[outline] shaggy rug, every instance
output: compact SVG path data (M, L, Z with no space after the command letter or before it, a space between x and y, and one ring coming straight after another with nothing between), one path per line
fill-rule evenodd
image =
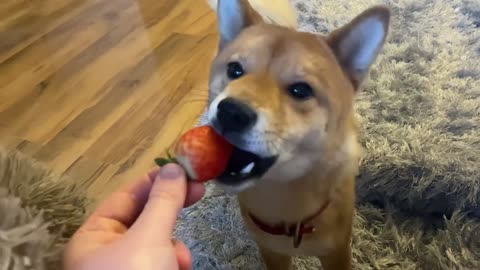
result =
M362 125L362 143L364 156L357 187L359 197L354 228L353 248L355 269L480 269L480 196L480 2L476 0L347 0L291 0L300 14L299 22L301 30L322 33L326 33L342 25L373 4L384 3L391 7L393 12L391 31L384 50L371 72L370 76L358 98L357 115ZM263 269L257 248L245 230L235 199L212 186L207 196L202 202L183 212L177 231L178 237L184 240L193 251L195 269ZM295 262L297 269L316 269L319 263L316 259L298 258Z
M15 151L7 151L0 148L0 270L60 270L62 249L65 243L82 222L87 204L84 190L72 184L70 180L64 177L59 177L43 166Z

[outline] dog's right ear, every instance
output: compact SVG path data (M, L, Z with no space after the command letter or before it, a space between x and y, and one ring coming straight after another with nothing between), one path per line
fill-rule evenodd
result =
M262 18L252 7L247 0L218 0L217 5L218 23L220 35L220 49L222 49L239 35L242 30L254 24L262 22Z

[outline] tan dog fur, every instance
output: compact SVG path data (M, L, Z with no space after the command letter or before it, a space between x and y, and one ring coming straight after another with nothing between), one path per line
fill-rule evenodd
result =
M244 186L237 190L242 213L248 229L258 244L268 269L273 270L291 269L291 257L298 255L319 257L325 270L351 270L351 255L350 246L355 199L355 178L358 171L360 152L357 140L357 132L353 114L353 103L361 83L366 76L368 69L383 45L389 24L389 10L384 7L375 7L366 11L344 27L325 37L309 33L302 33L286 27L263 23L260 15L244 0L219 0L239 2L238 11L242 19L242 27L234 39L222 38L219 52L211 66L209 118L215 117L215 106L222 97L232 97L242 101L256 110L260 114L259 123L251 134L251 139L264 144L265 152L281 156L279 160L263 178ZM317 228L313 234L305 235L300 247L294 249L291 237L271 235L260 230L248 216L249 212L271 225L285 222L293 225L318 210L328 200L329 204L325 211L311 223ZM382 38L365 49L357 62L350 60L342 50L347 50L350 44L344 42L362 40L366 28L358 26L367 21L367 26L377 27L376 22L384 26L383 33L375 32ZM285 90L288 85L299 81L307 81L315 89L315 98L305 101L293 100ZM247 73L244 77L231 81L225 75L226 63L240 60ZM371 58L359 69L355 65L362 62L362 56ZM219 6L217 12L223 12Z

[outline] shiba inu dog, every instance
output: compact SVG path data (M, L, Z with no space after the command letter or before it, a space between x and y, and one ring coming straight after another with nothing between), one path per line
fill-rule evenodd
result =
M218 52L211 66L209 101L206 121L236 147L225 173L216 181L226 189L237 194L242 214L248 229L257 243L268 270L292 269L291 257L297 255L318 257L326 270L351 269L351 238L355 199L355 179L358 169L360 151L357 142L357 134L353 108L354 100L363 81L382 48L388 32L390 17L389 9L382 6L375 6L363 12L349 23L326 36L296 31L295 13L286 0L220 0L210 2L217 13L220 39Z

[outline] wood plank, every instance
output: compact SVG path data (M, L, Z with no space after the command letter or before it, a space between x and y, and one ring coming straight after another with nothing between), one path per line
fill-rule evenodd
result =
M65 74L60 72L44 86L40 85L42 89L38 98L34 99L30 96L26 96L28 104L22 103L23 106L10 106L14 111L6 111L0 114L0 123L8 119L17 118L16 124L11 127L16 133L34 142L45 143L58 133L65 125L79 114L89 99L94 98L98 88L106 83L119 72L136 64L152 51L152 47L156 47L168 37L167 31L177 25L189 24L198 18L191 16L178 22L179 18L189 13L184 11L190 0L178 4L172 3L168 6L164 6L166 10L164 13L170 15L169 19L162 20L152 25L150 29L139 27L134 32L103 54L92 63L74 74ZM18 89L24 89L24 85L14 87ZM16 98L21 94L15 93ZM64 89L72 89L65 92ZM115 63L114 69L111 64ZM147 1L158 2L154 0Z
M85 110L75 118L47 144L45 150L38 153L36 157L42 160L51 162L52 166L59 170L63 170L73 162L78 155L82 154L89 148L87 152L92 157L103 160L106 162L116 164L115 159L106 156L111 148L117 148L114 143L130 133L134 136L139 132L135 129L137 122L141 122L142 118L147 118L154 106L173 93L169 91L162 91L162 85L169 80L178 80L177 76L171 79L175 72L180 72L188 62L184 61L189 56L188 52L199 42L198 38L182 35L174 35L131 70L107 84L108 91L101 91L106 94L95 103L91 103L90 107ZM158 58L158 55L163 55L171 52L172 58ZM138 120L132 119L138 115ZM165 109L170 108L164 104ZM169 72L163 72L166 68ZM94 144L97 140L101 141Z
M205 68L201 65L192 65L185 80L187 85L178 87L191 87L190 95L185 95L171 110L168 115L164 116L163 123L155 134L146 145L148 146L141 150L137 149L136 155L128 155L130 160L126 160L120 167L120 169L112 180L119 185L122 183L130 181L144 172L155 166L153 160L157 157L166 155L166 151L172 148L181 134L198 123L199 117L204 111L208 95L208 81L205 77ZM213 56L214 51L212 49L210 53L202 54L202 58L196 62L203 63L210 61ZM212 36L210 42L204 43L204 48L198 51L207 51L207 46L211 46L212 42L217 45L218 37Z
M0 64L0 111L4 110L6 107L15 106L15 102L19 99L30 95L34 92L41 94L49 90L49 81L43 81L57 71L72 59L91 45L111 31L121 19L125 20L131 17L122 17L115 21L116 16L111 16L116 12L124 11L130 5L130 0L121 0L115 1L116 5L106 3L101 6L95 6L76 17L45 35L39 40Z
M8 14L0 18L0 29L9 29L0 33L0 145L19 150L46 164L57 172L69 175L79 183L88 187L89 196L95 199L103 198L120 185L142 175L154 166L153 159L165 153L183 131L195 124L199 115L204 109L207 96L209 70L204 67L212 59L218 44L216 21L215 16L204 1L192 0L115 0L48 0L40 1L6 0L0 3L0 14ZM33 2L44 4L33 8Z
M2 0L0 4L0 63L11 57L42 37L53 29L64 23L70 19L76 17L80 12L93 6L99 1L73 0L44 0L40 1L20 0Z

